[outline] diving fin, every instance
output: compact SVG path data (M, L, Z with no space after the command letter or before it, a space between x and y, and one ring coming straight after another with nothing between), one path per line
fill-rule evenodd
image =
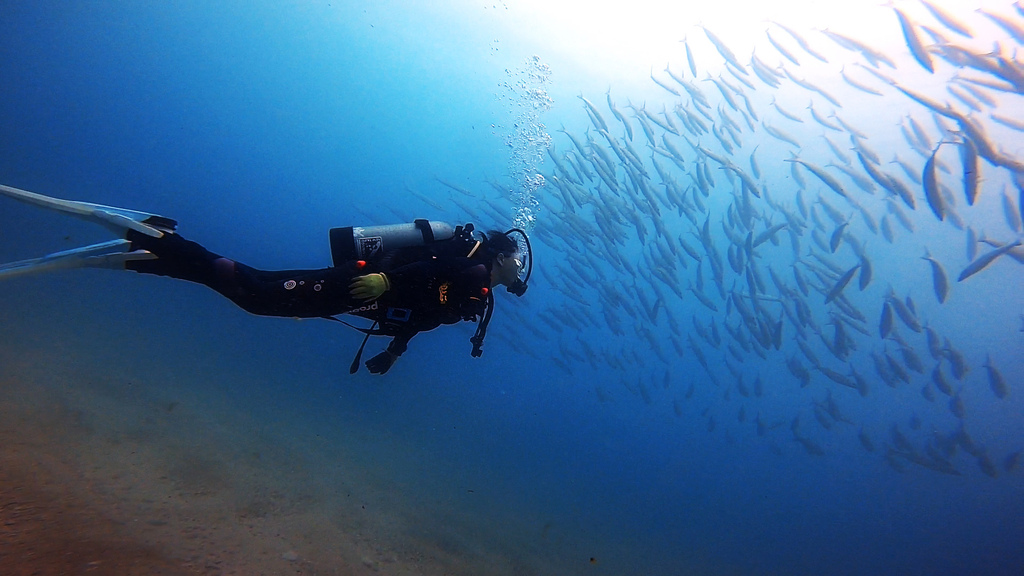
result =
M166 232L174 230L178 224L175 220L154 214L84 202L59 199L0 184L0 193L14 199L53 210L64 212L88 221L100 224L119 235L130 229L151 237L160 238ZM80 250L85 250L92 247L85 247ZM48 256L38 260L45 260Z
M130 251L131 241L119 239L55 253L39 258L26 260L0 265L0 281L14 277L63 269L80 268L99 268L124 269L124 264L129 261L157 259L157 255L145 250Z

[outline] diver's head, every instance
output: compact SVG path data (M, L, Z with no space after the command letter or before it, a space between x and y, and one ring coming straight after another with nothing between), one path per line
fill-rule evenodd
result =
M498 230L490 230L486 235L484 244L485 252L490 259L491 279L491 287L499 285L511 286L517 279L522 268L522 260L519 253L519 245L513 240Z
M518 296L522 296L526 289L526 281L529 276L529 271L524 279L522 275L524 270L524 255L518 242L509 236L516 231L526 237L520 230L514 229L503 233L496 230L489 231L486 236L485 246L486 252L491 258L491 287L498 285L505 285L509 291Z
M498 254L492 262L491 277L491 286L504 285L510 288L519 280L519 276L523 268L522 260L520 254L517 252L510 255Z

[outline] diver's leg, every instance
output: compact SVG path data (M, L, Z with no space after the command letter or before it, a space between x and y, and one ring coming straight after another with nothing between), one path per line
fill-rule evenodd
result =
M199 244L185 239L174 233L166 233L160 238L154 238L131 231L127 234L133 249L149 251L157 257L153 260L127 262L125 268L142 273L162 275L204 284L220 293L248 312L259 315L293 317L316 317L331 316L345 312L360 305L350 296L348 285L357 272L354 264L340 267L315 270L297 270L269 271L259 270L211 252Z
M146 251L154 255L155 259L127 262L124 268L143 273L167 276L213 286L224 274L217 271L225 267L223 263L219 266L215 263L219 260L226 260L195 242L187 240L176 233L166 233L158 238L146 235L130 229L125 236L131 244L131 249Z

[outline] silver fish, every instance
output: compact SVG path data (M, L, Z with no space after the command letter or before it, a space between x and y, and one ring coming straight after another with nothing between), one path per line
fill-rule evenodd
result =
M1006 188L1004 187L1001 198L1004 217L1009 228L1014 232L1018 234L1022 232L1022 217L1015 206L1011 197L1006 191Z
M672 87L657 78L653 75L653 67L650 74L651 79L659 86L676 96L680 96L679 92Z
M942 144L941 142L932 152L931 155L925 165L922 178L923 179L927 202L937 219L941 221L945 218L945 205L939 189L937 178L936 159L936 155Z
M976 147L970 139L964 139L960 144L960 150L963 169L964 190L968 205L973 205L977 197L978 191L980 163Z
M864 448L869 452L874 452L875 448L874 444L868 435L862 427L858 433L858 438Z
M840 74L844 81L851 86L863 92L874 95L883 96L883 94L874 88L854 79L845 72L843 67L841 67Z
M763 121L761 122L767 132L772 136L779 140L789 143L799 149L801 148L801 144L793 137L775 128Z
M856 272L861 268L861 264L859 262L847 271L837 280L835 284L826 296L825 303L828 304L841 294L843 290L853 277Z
M945 395L951 397L955 395L952 387L945 378L941 370L941 364L936 364L936 365L932 372L932 381L939 390Z
M879 63L883 63L894 69L896 68L895 63L883 53L859 41L838 33L833 32L827 29L821 31L831 39L842 47L851 51L860 52L873 66L877 68Z
M688 65L692 75L695 77L697 76L697 72L694 59L691 50L685 37L682 41L684 44Z
M1008 252L1017 246L1021 245L1021 240L1017 240L1013 242L1005 244L982 255L970 263L961 273L958 278L958 283L982 270L990 264L997 258Z
M734 66L737 70L746 75L747 73L743 66L739 62L735 55L720 38L707 28L702 26L705 33L716 49L726 60L730 64Z
M772 70L766 63L756 56L756 53L752 53L751 62L751 67L757 76L766 84L771 87L776 88L780 85L780 79L781 75Z
M804 38L793 29L777 22L772 23L787 32L798 44L805 52L824 63L828 63L828 60L820 53L814 50Z
M781 115L795 122L803 123L803 120L793 113L785 110L784 108L780 107L775 98L773 97L770 103Z
M930 263L932 271L933 283L934 292L939 302L944 303L948 293L948 280L944 270L940 263L934 258L930 254L926 253L922 258Z
M869 285L873 276L873 270L870 262L865 255L861 255L861 271L859 275L859 288L861 292Z
M913 24L905 14L900 9L893 8L898 18L908 47L912 54L919 64L931 73L934 73L934 66L932 62L931 57L927 50L923 45L914 28Z
M830 242L829 245L831 253L835 253L838 247L841 242L845 228L848 226L849 222L845 222L836 227L830 238Z
M1012 36L1019 45L1024 44L1024 27L1018 24L1012 20L1006 17L979 9L978 12L985 16Z
M883 306L879 326L879 333L881 338L887 338L892 329L893 323L893 313L892 308L888 301L883 302Z
M777 41L771 34L771 30L766 30L766 34L769 41L776 50L783 56L799 67L800 63L796 57L792 53L779 43Z
M969 28L958 20L927 0L921 0L921 4L941 23L947 28L959 34L968 38L973 38L973 35Z
M992 364L990 356L986 355L986 362L982 365L987 369L990 387L997 398L1001 399L1005 399L1009 393L1009 389L1005 380L1001 374Z
M904 301L900 300L891 289L887 297L888 301L891 305L896 314L905 325L916 333L922 332L922 327L913 311Z
M821 168L815 165L795 157L783 160L787 162L797 163L805 167L840 196L848 197L841 183Z

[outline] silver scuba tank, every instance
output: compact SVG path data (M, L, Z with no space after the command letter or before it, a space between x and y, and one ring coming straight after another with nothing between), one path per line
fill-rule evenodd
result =
M334 265L339 267L342 263L357 260L371 261L381 257L386 251L413 246L424 246L436 241L450 240L455 234L452 226L443 222L418 219L411 223L384 225L377 226L332 228L329 232L330 246Z

